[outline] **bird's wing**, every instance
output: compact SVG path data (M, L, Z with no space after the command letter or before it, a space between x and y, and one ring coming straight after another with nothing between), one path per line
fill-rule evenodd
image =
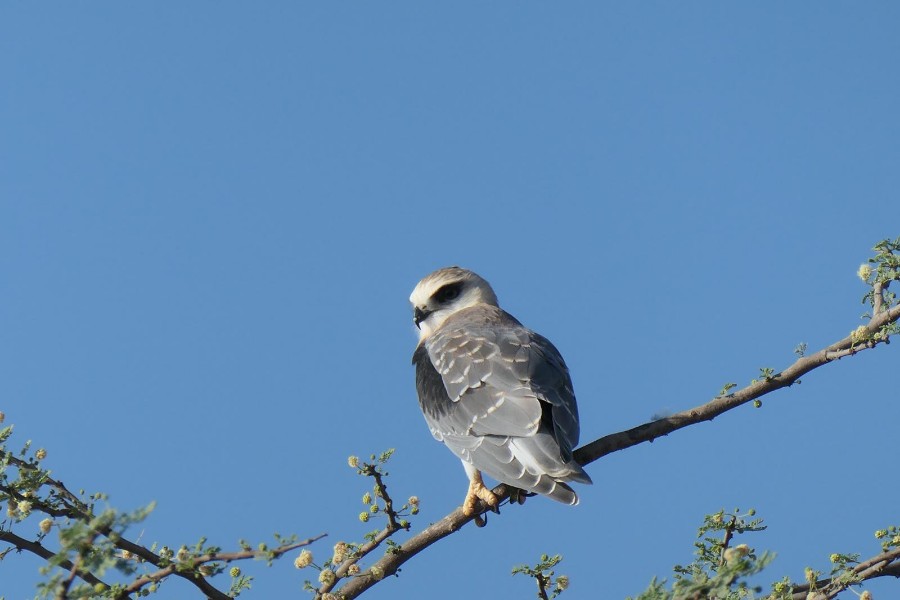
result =
M579 432L577 410L568 369L558 351L549 340L529 330L504 313L502 323L494 324L479 321L473 324L457 323L441 329L427 340L419 357L417 372L424 371L419 379L420 402L436 438L468 436L534 437L542 423L558 444L563 462L571 461L571 450L577 443ZM431 386L427 386L429 364L420 364L425 360L429 361L440 380L445 394L440 394L434 374L430 374Z

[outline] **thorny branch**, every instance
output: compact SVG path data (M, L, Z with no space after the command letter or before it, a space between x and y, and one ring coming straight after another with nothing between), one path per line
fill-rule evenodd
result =
M810 355L802 357L783 371L758 381L734 393L717 397L705 404L628 430L608 435L588 443L574 452L575 459L584 466L604 456L645 442L649 442L683 428L705 421L710 421L722 414L777 390L794 384L803 376L815 369L846 356L851 356L887 341L879 335L883 328L900 320L900 304L885 311L883 305L865 327L865 337L857 333L840 340ZM465 516L459 508L412 537L392 552L385 555L372 566L386 577L394 574L411 558L438 541L456 532L469 522L475 520L476 515ZM335 592L346 600L353 600L379 581L366 571L348 581ZM509 497L510 489L502 483L493 490L501 502Z

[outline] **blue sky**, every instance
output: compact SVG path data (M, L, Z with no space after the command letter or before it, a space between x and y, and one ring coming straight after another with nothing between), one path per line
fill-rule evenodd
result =
M420 277L448 263L473 268L492 282L505 309L555 342L570 366L580 405L584 441L643 423L655 413L701 405L730 380L745 385L763 367L785 368L800 341L817 350L858 326L864 288L854 275L876 241L899 235L896 212L900 151L897 3L809 3L414 3L4 3L0 10L0 296L0 407L23 440L48 449L47 466L71 487L105 491L122 510L158 501L158 509L134 535L176 547L205 535L225 547L279 533L330 534L311 550L323 559L337 540L359 540L368 529L356 520L366 483L346 467L346 456L396 448L389 487L399 497L420 496L419 528L457 507L467 484L458 460L432 439L417 406L410 358L416 339L406 298ZM771 527L747 542L780 553L762 580L801 579L804 565L826 569L830 552L877 553L873 531L896 521L897 480L883 468L900 410L894 386L898 351L892 345L825 367L763 402L594 463L578 508L538 499L443 541L363 597L411 597L426 587L436 600L503 591L528 598L533 583L508 575L513 565L561 552L572 598L623 598L691 559L693 536L704 515L724 507L755 508ZM257 578L248 598L301 597L304 576L286 560L269 569L245 564ZM40 561L18 555L0 562L0 593L13 600L32 597ZM161 597L185 597L187 588L173 582ZM877 582L872 592L896 594L896 582Z

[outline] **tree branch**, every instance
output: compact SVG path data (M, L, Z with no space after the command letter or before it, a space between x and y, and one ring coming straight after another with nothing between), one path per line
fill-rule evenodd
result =
M178 572L195 573L198 566L211 562L220 562L228 563L239 560L272 557L277 558L292 550L309 545L318 540L323 538L328 534L322 534L299 542L283 545L270 551L244 550L246 551L212 553L196 556L184 562L173 562L165 567L136 579L126 587L117 597L122 600L129 598L131 594L154 582L160 581L174 574L185 574ZM224 598L231 597L216 590Z
M74 563L70 569L69 575L63 580L58 589L56 595L56 600L67 600L69 591L76 578L82 576L83 553L84 549L76 555ZM86 540L85 550L92 546L98 534L95 533Z
M180 577L192 583L208 598L219 600L227 600L231 597L219 590L192 568L185 569L180 563L166 560L149 549L118 535L109 524L93 522L96 516L93 511L93 507L68 490L62 482L45 474L44 484L50 486L56 496L62 503L62 507L53 506L52 502L29 497L36 510L55 517L66 517L90 525L93 532L92 540L100 535L109 539L116 547L145 562L156 566L158 570L142 577L128 585L129 592L118 597L127 598L129 593L139 590L144 586L172 575ZM277 557L289 551L321 539L325 533L314 538L293 544L286 544L269 552L249 551L209 554L196 557L191 561L195 567L207 562L219 561L228 562L244 559L264 557L272 553ZM65 598L76 576L91 584L106 584L79 566L80 556L75 563L66 560L59 565L70 572L59 592L59 598ZM39 544L27 541L11 533L0 531L0 540L8 541L22 549L28 550L46 559L56 555ZM39 466L7 453L0 453L0 457L19 469L35 472L40 470ZM26 500L18 491L4 485L0 490L19 501Z
M27 540L9 531L0 531L0 541L8 542L19 550L28 551L45 560L51 560L56 554L39 543ZM78 576L88 583L95 585L97 584L106 585L105 583L90 572L78 570ZM77 570L76 566L72 561L64 560L59 563L60 568L73 571Z
M575 460L582 465L586 465L606 455L655 439L691 425L710 420L724 413L779 389L793 385L804 375L817 368L846 356L850 356L888 341L879 336L882 328L900 320L900 305L876 313L865 327L864 341L856 334L842 339L808 356L802 357L782 372L754 383L732 394L717 397L705 404L631 429L602 437L583 446L574 452ZM402 565L429 546L459 530L477 516L465 516L460 507L428 527L377 561L373 566L378 568L384 577L395 574ZM379 581L368 571L351 579L336 591L337 596L349 600L357 597ZM493 490L500 501L508 499L510 489L502 483Z
M860 579L853 582L839 581L838 578L826 579L816 582L816 589L820 591L811 600L829 600L836 597L840 593L852 586L866 580L884 576L891 576L900 578L900 548L896 548L890 551L875 556L856 565L852 570ZM809 583L793 587L792 596L793 600L808 600L810 588Z
M793 385L804 375L819 367L844 357L854 355L864 350L872 348L885 340L875 339L882 327L900 320L900 304L875 316L865 328L868 339L858 342L858 336L849 336L811 355L802 357L785 370L770 377L756 382L732 394L717 397L708 403L625 431L609 435L594 441L576 450L574 455L579 464L586 465L608 454L645 442L649 442L685 427L705 421L710 421L724 413L779 389Z

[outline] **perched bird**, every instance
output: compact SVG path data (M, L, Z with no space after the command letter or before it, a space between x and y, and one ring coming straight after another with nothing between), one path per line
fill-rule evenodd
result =
M460 458L471 482L462 509L468 516L475 512L478 498L493 509L499 500L484 484L481 472L505 484L572 505L579 499L567 482L591 483L590 477L573 458L572 451L579 439L579 419L571 381L565 362L551 341L528 329L501 308L489 283L474 272L455 266L437 270L418 282L410 297L416 326L420 329L419 343L413 355L419 403L433 436Z

